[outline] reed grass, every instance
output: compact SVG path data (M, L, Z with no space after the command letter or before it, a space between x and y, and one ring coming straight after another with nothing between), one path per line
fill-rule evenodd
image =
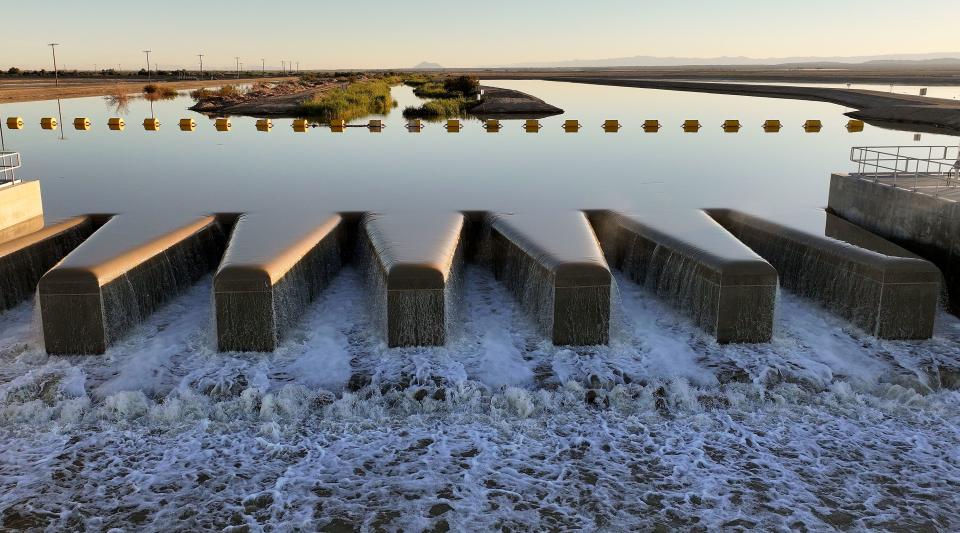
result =
M304 116L323 120L342 119L347 121L371 114L387 114L395 106L391 94L391 86L399 81L391 77L385 77L355 82L331 89L301 104L299 111Z

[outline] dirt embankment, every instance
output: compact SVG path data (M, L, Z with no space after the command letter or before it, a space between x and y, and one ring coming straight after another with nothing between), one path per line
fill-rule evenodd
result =
M202 99L189 109L208 114L241 115L275 117L285 116L290 117L296 116L301 104L335 87L342 87L345 83L335 78L325 78L308 81L300 80L288 80L278 83L262 83L256 85L248 91L234 93L224 96L213 94Z
M59 88L55 86L53 80L21 79L0 81L0 103L11 103L44 100L63 99L112 95L121 92L127 94L140 93L144 85L151 83L177 90L197 89L232 84L251 84L259 82L279 82L296 78L282 77L273 78L255 78L172 81L149 81L145 79L124 80L75 79L61 80Z
M763 97L821 101L858 109L845 114L849 116L887 127L896 127L900 125L911 125L910 130L921 128L925 131L952 134L960 133L960 102L951 100L867 90L729 83L599 78L570 77L544 77L545 80L602 85Z
M526 118L541 118L563 113L563 110L531 95L519 91L488 86L482 86L483 93L481 103L471 108L469 112L474 115L481 117L513 116L522 115Z

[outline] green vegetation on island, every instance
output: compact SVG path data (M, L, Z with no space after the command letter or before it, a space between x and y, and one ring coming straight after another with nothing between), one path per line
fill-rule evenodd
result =
M340 86L329 89L300 104L299 113L303 116L325 121L336 119L348 121L368 115L385 115L395 106L394 101L391 95L391 87L399 83L401 79L389 76L345 82Z
M423 76L414 76L403 81L408 85L412 87L416 96L429 100L421 105L407 107L403 112L403 117L412 118L440 119L467 115L470 109L478 104L479 83L476 78L468 76L460 76L440 79Z

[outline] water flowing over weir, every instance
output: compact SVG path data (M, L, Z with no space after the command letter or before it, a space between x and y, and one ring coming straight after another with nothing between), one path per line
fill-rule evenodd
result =
M134 215L115 216L42 278L39 283L38 290L46 350L52 354L101 354L132 327L140 323L164 303L191 286L201 277L215 268L223 254L227 233L221 220L213 216L200 217L186 224L180 219L139 218Z
M757 216L730 210L710 210L711 215L739 239L773 264L784 287L817 302L872 334L886 339L926 339L932 336L941 288L941 274L933 264L889 242L822 210L809 209L785 214Z

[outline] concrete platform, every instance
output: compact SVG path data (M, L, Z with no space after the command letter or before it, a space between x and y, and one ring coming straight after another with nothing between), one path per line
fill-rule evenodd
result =
M237 222L222 262L214 278L214 301L219 351L240 351L269 352L275 349L285 332L299 317L341 269L345 232L344 218L337 214L308 215L289 217L279 213L255 213L241 216Z
M193 284L201 277L215 268L221 257L226 243L226 232L222 223L214 216L180 218L157 214L149 217L128 215L114 217L46 274L39 282L39 297L46 351L51 354L100 354L132 327L141 322L160 306Z
M464 246L465 216L459 213L427 212L400 214L367 214L362 223L365 245L368 249L375 312L380 320L389 347L407 346L442 345L446 342L460 300Z
M721 343L768 342L772 334L777 288L777 272L770 264L739 241L701 210L678 210L638 213L598 212L591 216L609 263L687 316Z
M871 334L884 339L925 339L932 336L940 289L941 275L935 266L902 248L822 210L808 209L800 211L759 216L728 210L710 210L710 214L739 239L771 263L777 270L783 287L799 295L813 300Z
M41 228L24 236L0 243L0 311L7 310L32 297L42 276L93 233L96 227L92 217L75 217L43 228L40 220Z
M538 214L490 214L487 221L490 231L492 264L495 276L507 285L521 303L535 318L544 332L557 345L596 345L608 343L609 335L611 275L596 237L585 215L578 211Z
M37 220L42 221L43 211L40 181L20 181L0 187L0 242L3 242L3 231L30 221L36 225Z
M946 188L942 179L928 178L915 179L900 177L861 178L848 174L832 174L828 205L831 212L933 262L942 271L949 298L949 309L954 314L960 315L960 202L960 187Z

